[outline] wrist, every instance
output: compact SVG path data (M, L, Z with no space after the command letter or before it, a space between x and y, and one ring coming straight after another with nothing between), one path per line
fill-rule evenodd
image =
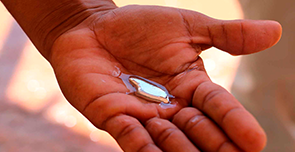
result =
M111 0L50 0L52 1L44 0L2 0L3 3L23 29L39 51L44 57L48 59L51 53L51 48L55 40L61 35L70 29L76 26L93 14L100 12L102 13L117 7Z

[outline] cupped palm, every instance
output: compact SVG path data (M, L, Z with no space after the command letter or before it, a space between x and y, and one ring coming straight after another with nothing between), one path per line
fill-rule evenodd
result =
M198 55L204 50L212 46L228 52L233 55L248 54L263 50L275 44L279 40L281 29L279 24L271 21L251 21L247 20L231 21L216 20L196 12L172 8L153 6L127 6L106 11L102 14L98 13L93 14L79 25L60 36L53 45L50 61L55 71L60 86L68 101L92 122L96 126L109 132L117 141L124 151L199 151L260 151L265 145L266 138L264 132L256 121L239 103L233 96L224 89L211 82L205 71L202 60ZM129 91L119 77L120 73L139 75L164 85L175 98L172 101L172 106L162 106L156 103L152 103L131 94L125 94Z

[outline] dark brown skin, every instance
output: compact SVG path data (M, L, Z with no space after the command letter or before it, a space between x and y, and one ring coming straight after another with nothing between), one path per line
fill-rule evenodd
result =
M202 60L198 55L204 50L213 46L234 55L241 55L254 53L273 46L279 39L281 35L281 26L275 21L252 21L248 20L226 21L213 19L197 12L172 8L153 6L128 6L120 8L116 7L92 14L78 25L71 28L57 37L49 53L41 49L53 67L60 86L68 101L92 122L95 126L108 132L114 137L125 152L156 152L160 151L175 152L193 152L197 151L216 152L233 152L237 151L258 152L262 150L266 143L266 136L263 130L252 115L228 92L223 88L211 82L204 68ZM158 104L149 102L135 96L126 94L128 90L120 79L114 74L118 73L118 67L124 74L135 74L149 79L164 85L175 98L171 101L177 106L173 108L163 108Z
M101 16L93 15L77 27L60 36L53 46L51 62L54 68L60 85L67 99L96 126L109 132L118 142L124 151L167 151L171 152L190 151L247 151L252 152L262 150L266 142L265 134L257 122L230 93L221 87L211 82L204 69L202 60L198 56L203 49L214 46L235 55L254 53L265 49L275 44L280 37L281 29L279 24L271 21L223 21L213 19L199 13L180 9L151 6L128 6L109 11ZM172 101L178 103L175 108L162 109L158 104L151 103L130 95L125 95L128 91L120 79L113 75L113 71L117 71L116 66L124 73L139 75L162 84L177 98Z

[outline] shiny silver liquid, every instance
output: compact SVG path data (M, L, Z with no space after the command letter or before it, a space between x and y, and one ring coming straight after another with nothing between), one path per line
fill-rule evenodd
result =
M170 98L174 98L174 96L170 95L167 89L162 85L152 81L139 76L132 75L128 75L123 73L122 72L120 76L118 77L122 79L122 80L126 86L130 91L129 93L133 93L134 92L136 96L137 96L152 102L168 104L170 103Z

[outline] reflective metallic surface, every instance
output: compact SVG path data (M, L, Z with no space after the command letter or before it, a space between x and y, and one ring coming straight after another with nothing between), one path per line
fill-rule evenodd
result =
M142 79L131 77L130 76L129 81L136 89L135 95L136 95L150 101L161 103L161 102L165 103L169 103L169 92L168 94L167 90L164 90L158 86Z

